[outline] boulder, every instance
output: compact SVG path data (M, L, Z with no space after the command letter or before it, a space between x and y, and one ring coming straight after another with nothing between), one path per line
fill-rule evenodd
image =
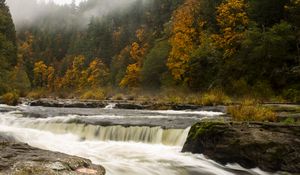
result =
M90 160L85 159L60 153L47 151L32 147L24 143L20 143L13 138L2 134L0 136L0 175L68 175L90 175L88 174L97 175L105 175L105 169L101 166L92 164Z
M248 123L234 122L224 122L204 121L196 124L190 130L188 138L183 148L182 152L189 152L203 154L207 157L216 161L222 164L233 163L237 163L246 168L251 168L258 167L264 170L273 172L278 171L282 171L294 173L300 173L300 125L289 125L270 123L262 123L252 122Z

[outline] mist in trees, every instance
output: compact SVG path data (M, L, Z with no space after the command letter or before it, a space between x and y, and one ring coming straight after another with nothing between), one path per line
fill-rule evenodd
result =
M73 91L81 89L112 87L116 89L129 89L158 90L162 88L184 87L192 92L201 92L213 89L221 89L228 94L235 96L241 96L246 95L268 97L278 95L293 101L300 100L300 49L299 14L300 4L299 0L285 0L281 1L267 0L125 0L121 1L95 0L82 1L79 5L74 2L66 5L58 5L54 3L39 3L35 1L8 0L17 29L17 36L15 41L14 34L9 34L12 44L6 43L7 47L11 48L10 54L14 54L13 62L1 65L9 68L1 68L4 72L25 73L21 80L27 84L26 89L45 88L55 91L66 89ZM16 42L18 47L18 55L15 46Z

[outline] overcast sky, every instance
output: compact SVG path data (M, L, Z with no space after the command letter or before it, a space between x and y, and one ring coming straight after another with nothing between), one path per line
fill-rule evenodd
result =
M42 1L54 1L55 3L63 5L63 4L67 4L72 2L72 0L39 0ZM78 4L82 1L84 0L76 0L77 5Z

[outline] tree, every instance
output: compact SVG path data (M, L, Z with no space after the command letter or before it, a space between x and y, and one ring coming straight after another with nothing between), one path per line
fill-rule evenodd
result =
M136 31L136 38L140 41L136 42L133 42L131 46L130 53L131 58L134 63L135 64L129 64L127 67L126 73L124 77L121 81L119 85L119 86L123 88L126 87L138 87L140 84L140 72L142 65L144 61L144 58L148 50L148 44L146 40L145 31L143 27Z
M119 86L123 88L127 87L134 88L139 87L140 83L140 78L139 80L140 74L140 69L141 69L139 65L136 63L134 64L130 64L127 68L125 77L123 78L119 85Z
M230 57L235 54L239 47L244 37L244 32L245 32L247 28L249 23L249 19L246 12L247 5L245 4L244 0L227 0L219 5L217 8L217 17L216 15L217 22L220 28L220 34L214 36L216 44L219 47L223 50L224 50L224 57L226 58Z
M107 67L102 61L102 60L97 58L91 62L89 66L87 71L88 73L88 80L87 78L88 85L94 88L104 86L108 82L109 72L108 68Z
M34 64L34 86L37 87L43 87L47 85L48 75L47 71L48 67L45 65L43 61L39 61Z
M72 89L77 89L87 81L86 79L87 77L84 68L85 57L83 55L79 55L79 56L74 57L73 62L71 68L68 69L64 76L62 80L62 86L63 88Z
M195 50L195 46L197 42L194 41L197 40L197 31L196 29L198 21L195 21L195 16L198 12L199 2L198 0L186 0L184 4L179 7L173 14L172 27L170 42L172 48L168 60L167 65L171 72L175 80L183 80L186 72L188 68L188 63L191 57L191 53Z
M170 46L167 40L163 40L156 43L146 56L146 58L142 67L141 72L141 80L144 88L150 89L151 88L158 88L160 87L162 83L161 83L163 75L168 69L166 65L167 60L170 50Z
M9 73L17 63L17 54L16 37L15 28L10 14L9 9L6 5L4 0L1 0L0 3L0 95L9 89L7 82L9 82Z
M285 16L284 9L285 5L290 1L288 0L250 0L248 1L249 7L247 11L248 11L249 17L251 20L256 22L262 29L264 28L271 27L275 24L280 22L284 17Z

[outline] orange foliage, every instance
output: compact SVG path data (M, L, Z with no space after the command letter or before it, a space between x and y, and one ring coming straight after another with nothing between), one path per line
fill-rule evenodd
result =
M139 79L140 73L141 68L140 67L138 64L130 64L127 68L126 74L125 76L120 83L119 86L124 88L125 87L138 87L140 83Z
M85 73L83 69L85 58L84 56L80 55L76 57L75 57L73 61L72 67L69 69L67 71L65 75L62 80L62 87L67 88L78 88L84 84L85 84L86 80L86 78Z
M103 86L107 80L109 76L109 71L107 67L102 61L101 59L96 59L91 62L87 71L88 75L87 81L89 86L94 87L96 87Z
M244 36L244 32L246 29L248 25L249 21L249 19L246 12L247 5L245 4L244 0L226 0L226 1L222 3L218 8L217 6L217 18L218 26L219 24L221 30L221 34L220 35L216 35L215 34L214 39L216 43L220 48L224 49L224 57L230 57L236 52L237 48L242 40Z
M167 65L171 71L172 74L175 80L182 80L184 75L187 70L188 66L188 61L189 63L191 53L195 50L195 41L197 38L197 32L195 27L197 22L195 19L196 13L197 15L199 5L200 5L198 0L186 0L184 4L181 6L174 12L173 17L172 35L170 41L172 48L169 56Z

